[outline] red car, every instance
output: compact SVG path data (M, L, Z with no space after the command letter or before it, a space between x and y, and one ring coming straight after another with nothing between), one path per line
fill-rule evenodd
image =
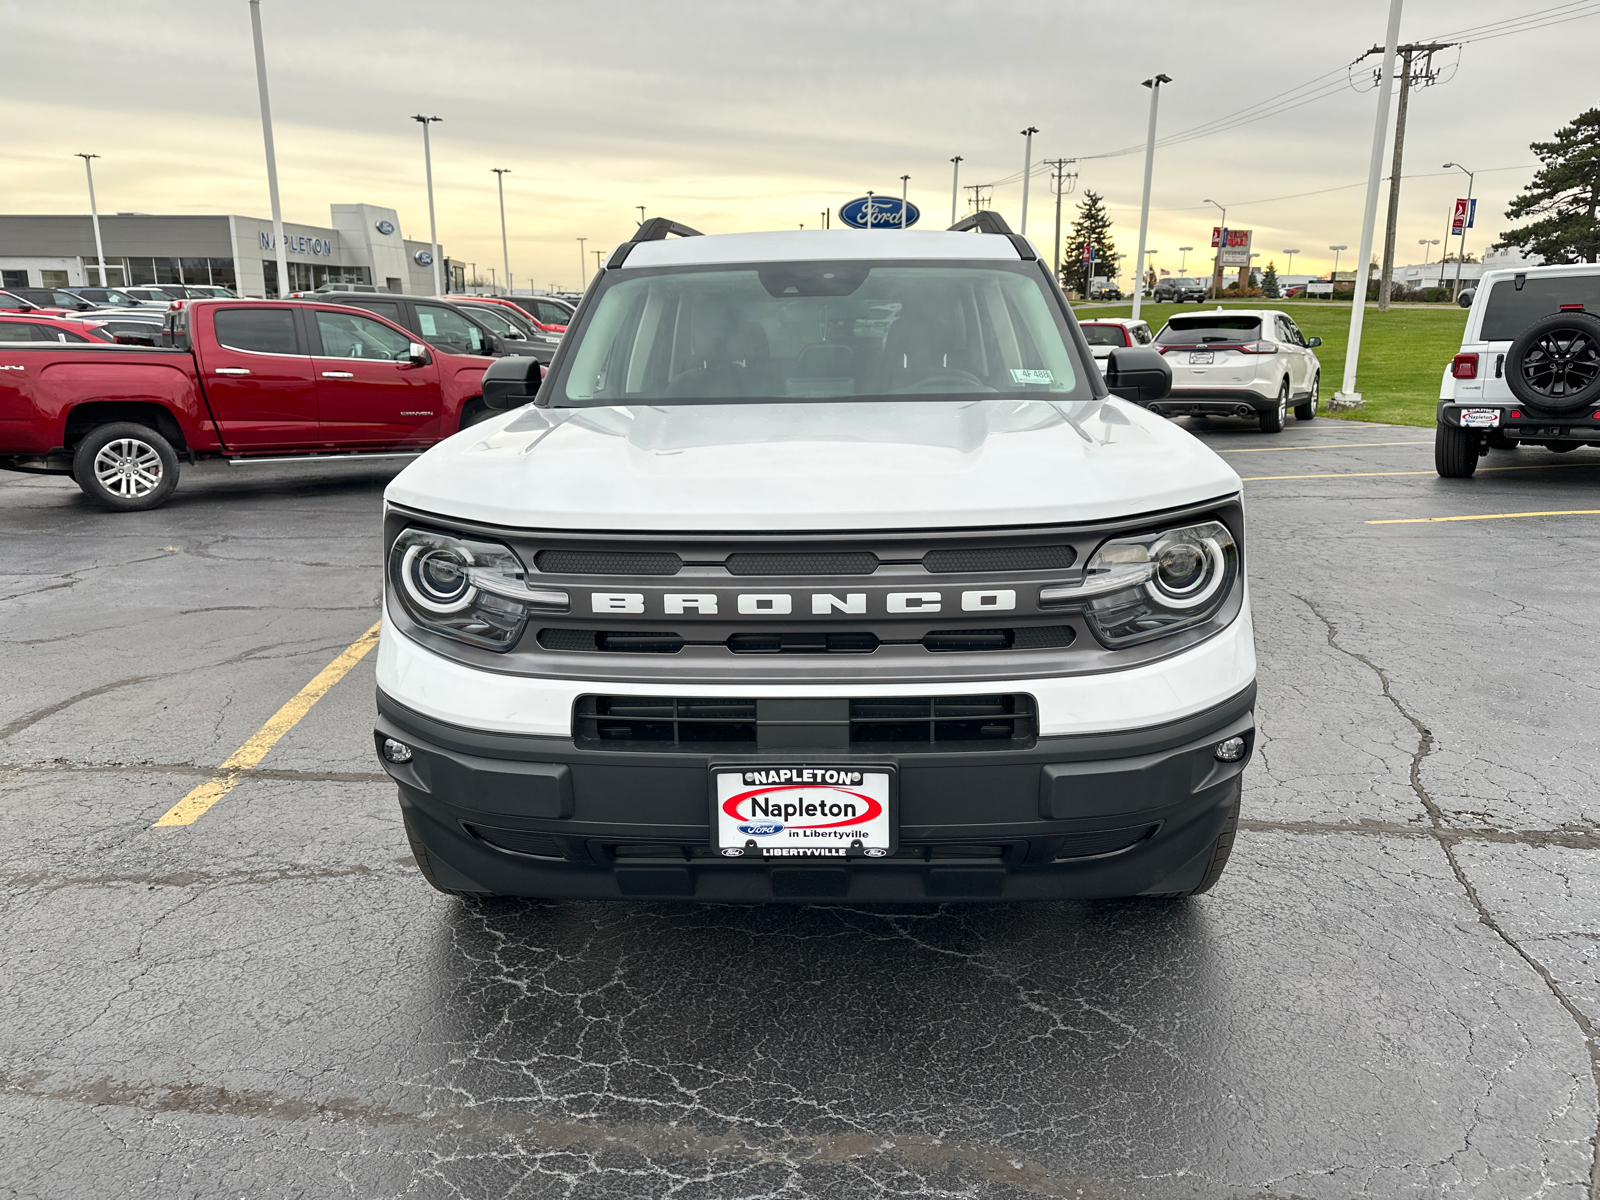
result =
M565 332L573 310L569 304L546 297L516 297L472 296L472 301L499 304L515 309L540 328L548 332L561 334Z
M103 323L69 319L52 315L46 310L37 308L25 313L11 310L0 311L0 343L57 343L114 342L115 337L104 331Z
M420 451L489 413L482 399L482 375L493 359L430 349L407 331L365 310L306 302L202 300L169 315L158 347L0 339L0 469L71 475L91 501L114 511L143 510L164 503L177 485L180 459L225 458L237 463Z

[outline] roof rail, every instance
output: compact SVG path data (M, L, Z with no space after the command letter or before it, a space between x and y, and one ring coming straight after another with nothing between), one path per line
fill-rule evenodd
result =
M960 232L975 230L980 233L1001 234L1009 234L1013 232L1005 220L999 213L987 210L980 210L962 219L949 227L949 231Z
M648 218L640 224L633 238L617 247L606 265L607 269L615 269L622 265L635 245L644 242L663 240L673 233L681 237L704 236L700 231L663 217Z

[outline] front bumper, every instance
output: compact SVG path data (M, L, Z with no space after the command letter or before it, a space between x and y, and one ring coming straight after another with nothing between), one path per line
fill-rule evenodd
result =
M1254 682L1222 703L1162 725L1117 732L1040 737L1031 749L864 755L820 749L737 755L582 749L569 737L493 733L450 725L407 708L380 690L376 742L395 738L413 750L408 764L383 762L442 885L456 890L573 899L690 899L706 901L928 901L1091 898L1185 891L1200 884L1215 841L1240 797L1240 777L1254 744ZM898 773L899 853L886 859L725 859L711 844L709 769L712 762L760 764L890 762ZM1212 748L1233 735L1246 739L1246 757L1235 763L1217 762Z

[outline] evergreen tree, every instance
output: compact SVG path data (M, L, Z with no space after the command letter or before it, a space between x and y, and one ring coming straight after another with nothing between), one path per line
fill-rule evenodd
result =
M1264 296L1275 299L1280 298L1281 291L1274 261L1269 260L1261 284Z
M1518 227L1502 231L1498 247L1515 247L1553 264L1600 261L1600 135L1600 109L1590 108L1556 133L1554 141L1531 144L1531 149L1544 166L1507 208L1507 219L1535 218Z
M1070 237L1063 248L1064 261L1059 268L1063 287L1078 289L1080 296L1087 296L1089 278L1088 271L1089 265L1081 261L1084 244L1092 244L1095 249L1094 273L1113 278L1117 272L1115 244L1111 234L1112 223L1103 203L1103 196L1087 189L1073 224Z

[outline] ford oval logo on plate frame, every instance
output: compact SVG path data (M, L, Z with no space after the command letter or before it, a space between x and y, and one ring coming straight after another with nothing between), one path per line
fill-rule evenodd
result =
M916 205L891 196L859 197L839 207L839 219L846 225L854 228L895 229L902 228L901 215L904 208L904 227L915 225L920 217L920 211ZM868 225L868 209L870 203L871 223Z
M375 227L380 234L386 236L393 234L396 228L393 222L384 219L377 221Z

